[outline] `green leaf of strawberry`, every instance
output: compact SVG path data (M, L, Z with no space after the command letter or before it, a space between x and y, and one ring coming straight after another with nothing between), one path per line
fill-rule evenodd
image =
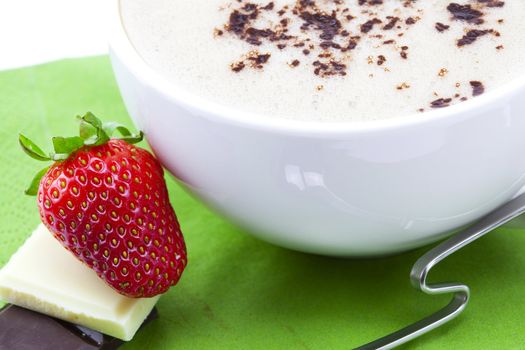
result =
M25 190L25 194L32 196L36 196L38 192L38 190L40 183L41 178L46 174L50 167L51 166L48 166L38 172L33 179L29 187Z
M106 143L110 139L110 135L108 135L104 129L102 122L96 117L92 113L88 112L85 116L80 117L81 123L81 128L85 128L91 126L96 132L95 134L85 140L87 145L100 145ZM79 134L82 136L82 132Z
M34 159L42 161L48 161L52 159L47 155L33 142L22 134L20 134L19 137L19 142L24 152Z
M84 140L80 137L67 137L69 138L61 137L53 137L52 141L53 143L55 153L52 157L56 160L60 159L61 160L66 159L72 153L84 146Z
M122 294L132 297L150 297L164 292L177 283L186 265L187 257L184 240L174 211L170 204L162 168L156 159L147 151L130 144L142 140L143 133L133 134L122 125L115 123L103 123L90 112L80 118L80 136L53 138L54 152L48 156L37 146L21 134L19 140L25 152L39 160L55 160L53 164L38 173L26 193L36 195L41 219L60 243L80 260L89 266L108 284ZM110 137L116 132L123 136L119 139Z
M92 146L101 145L108 142L115 131L118 131L123 137L117 138L125 141L130 144L134 144L142 141L144 135L142 131L137 134L133 134L124 126L120 124L112 122L104 123L90 112L88 112L83 116L78 116L80 123L80 136L68 137L54 137L52 140L54 148L54 153L46 155L43 150L28 138L22 134L19 135L19 143L26 154L35 159L42 161L61 161L65 160L73 153L85 146ZM32 181L30 187L24 192L29 195L36 195L36 191L33 191L35 183L38 183L45 172L39 171Z

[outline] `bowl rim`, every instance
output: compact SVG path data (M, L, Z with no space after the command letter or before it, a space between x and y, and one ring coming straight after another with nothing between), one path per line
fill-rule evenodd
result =
M362 121L309 121L293 119L268 117L263 114L245 111L217 103L189 92L177 84L169 80L156 71L142 58L134 47L126 32L121 15L120 6L121 0L114 0L107 3L109 7L108 26L109 30L108 37L109 41L110 55L118 57L119 61L143 84L157 91L174 102L195 114L217 122L233 124L238 126L299 134L321 135L357 133L369 132L416 127L439 122L451 122L464 118L468 115L472 117L478 114L473 112L483 110L492 105L504 103L506 98L513 95L516 91L525 91L525 77L518 77L480 96L445 108L413 113L408 115L386 119Z

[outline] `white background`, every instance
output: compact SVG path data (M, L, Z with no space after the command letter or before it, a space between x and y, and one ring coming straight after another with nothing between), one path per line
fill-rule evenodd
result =
M113 0L0 0L0 70L26 66L68 57L75 57L102 54L107 52L105 8Z

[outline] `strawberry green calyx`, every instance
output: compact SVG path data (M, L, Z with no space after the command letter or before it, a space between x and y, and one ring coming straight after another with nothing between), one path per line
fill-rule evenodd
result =
M130 144L134 144L142 141L144 135L142 131L137 134L133 134L124 126L118 123L112 122L103 122L90 112L78 117L80 124L79 136L67 137L53 137L52 140L54 151L47 154L38 146L28 138L22 134L19 135L19 142L24 152L34 159L41 161L51 161L58 162L66 160L73 153L85 147L97 146L105 144L112 138L123 140ZM25 193L32 196L36 196L41 178L46 174L50 167L50 165L37 173ZM117 130L121 137L111 137Z
M39 184L42 177L47 173L51 166L47 166L38 172L35 176L31 182L29 187L24 191L25 194L31 196L36 196L38 192Z

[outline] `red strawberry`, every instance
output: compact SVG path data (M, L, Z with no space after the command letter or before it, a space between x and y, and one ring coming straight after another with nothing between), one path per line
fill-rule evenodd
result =
M141 140L143 135L133 136L122 126L112 123L103 124L90 113L81 118L81 137L53 138L55 153L49 156L24 136L20 134L20 142L26 153L39 160L55 160L54 164L39 173L26 193L37 194L38 205L42 221L65 248L90 267L108 284L120 293L130 297L151 297L165 292L178 281L186 265L187 257L184 240L175 213L170 204L162 168L156 159L147 151L131 144ZM117 129L124 137L120 139L109 139L110 134Z

